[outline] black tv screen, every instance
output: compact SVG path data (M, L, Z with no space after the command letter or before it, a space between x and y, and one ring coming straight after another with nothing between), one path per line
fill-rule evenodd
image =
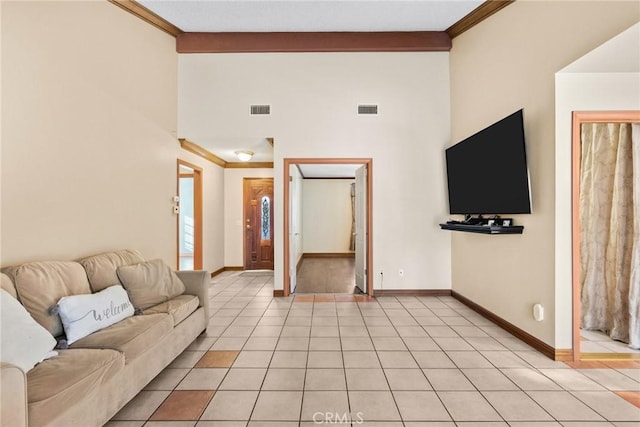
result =
M521 109L451 147L446 150L446 158L450 214L520 214L531 213L529 183L525 146L523 119L523 110Z

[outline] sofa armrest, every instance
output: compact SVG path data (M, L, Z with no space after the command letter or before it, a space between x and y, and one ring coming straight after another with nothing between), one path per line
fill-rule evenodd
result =
M211 278L210 273L205 270L200 270L196 271L176 271L176 273L179 278L184 284L186 289L184 293L191 295L197 296L199 299L200 306L204 308L205 320L208 325L209 319L209 298L208 294Z
M0 412L0 425L5 426L26 427L28 424L27 383L26 374L18 367L9 363L4 362L0 362L0 408L2 408Z

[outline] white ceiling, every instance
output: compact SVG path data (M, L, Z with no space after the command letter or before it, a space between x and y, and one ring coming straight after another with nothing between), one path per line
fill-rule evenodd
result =
M362 164L299 164L298 166L304 178L355 178L355 173L357 169L363 166Z
M485 1L481 0L288 0L284 1L272 0L138 0L141 4L185 32L283 32L306 31L334 32L339 31L444 31Z

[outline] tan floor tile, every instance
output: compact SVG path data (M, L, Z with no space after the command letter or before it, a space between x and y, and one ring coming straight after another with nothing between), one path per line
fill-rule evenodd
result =
M169 366L169 368L188 369L193 368L196 363L200 360L205 353L204 351L183 351Z
M308 352L304 351L274 351L272 359L269 368L306 368L307 364Z
M516 368L514 369L501 369L502 373L508 377L512 381L522 390L561 390L560 386L546 376L534 369L528 368ZM562 370L563 373L566 370Z
M403 420L406 421L445 421L452 420L435 392L429 391L394 391L393 394Z
M162 372L155 377L145 388L144 390L166 390L170 391L174 389L187 374L189 373L190 369L165 368Z
M276 350L281 351L304 351L308 350L309 342L309 337L281 337L276 347Z
M349 404L346 391L305 391L304 393L302 407L301 420L306 421L313 421L315 414L317 418L317 413L342 414L349 414Z
M235 337L223 336L217 339L216 341L210 349L210 350L215 351L238 351L242 349L247 340L248 335L241 337Z
M343 359L345 368L380 368L381 366L376 351L343 351Z
M407 349L405 344L403 340L399 337L371 337L376 351L398 351Z
M338 351L310 351L308 356L307 368L343 368L342 352Z
M218 388L221 390L260 390L266 373L266 368L234 368L229 369L229 370L223 381Z
M306 370L304 369L274 369L272 368L267 371L262 388L262 390L286 390L290 391L303 390L304 386Z
M240 420L248 421L254 406L254 404L258 396L258 391L217 391L201 417L202 420L225 420L229 421Z
M195 366L197 368L223 368L232 366L232 365L239 353L239 351L208 351L202 356Z
M154 421L167 421L190 420L198 420L214 395L214 391L191 391L173 391L154 413L149 420Z
M369 337L351 337L347 338L341 338L342 350L345 351L363 351L374 350L373 343Z
M454 421L500 421L503 419L500 416L480 393L475 391L446 391L437 393L439 397Z
M475 390L475 388L463 374L459 369L423 369L423 371L434 390L440 391L463 390Z
M238 355L233 365L234 368L266 368L269 366L272 356L274 352L270 351L241 351Z
M112 418L114 420L125 420L129 421L140 420L147 420L170 394L170 391L141 391Z
M510 421L549 421L553 418L525 393L521 391L487 391L482 393L484 396L505 420Z
M189 373L180 383L176 388L178 390L216 390L229 370L226 368L194 368Z
M302 391L261 391L259 395L252 415L250 420L267 420L271 421L298 420L300 416L300 411L303 393Z
M495 391L499 390L504 391L515 390L519 390L517 386L510 380L499 370L495 368L488 368L486 369L462 369L463 374L469 379L478 390L483 391Z
M341 345L340 338L336 337L311 337L310 341L309 350L312 351L341 351Z
M607 391L583 391L571 393L576 397L609 421L620 421L637 420L640 424L640 408L633 403L628 401L621 396L613 392Z
M248 340L242 350L258 350L271 351L275 350L278 341L278 337L271 337L255 336L251 336Z
M385 377L383 370L378 368L378 369L345 369L348 388L350 390L389 390L389 386Z
M602 421L603 418L575 397L569 393L564 391L531 391L526 393L552 416L559 421Z
M196 424L196 420L190 421L149 421L144 424L144 427L194 427Z
M421 369L385 369L384 372L391 390L423 390L421 391L432 390L432 388Z
M579 371L601 385L611 390L618 391L640 391L640 382L632 379L612 369L585 369Z
M361 413L364 419L370 421L393 421L401 419L392 395L390 391L349 391L349 401L352 413Z
M573 369L541 369L540 372L564 389L569 390L575 390L592 391L605 390L605 388L578 371ZM533 390L532 388L528 388L529 390Z
M446 351L455 350L464 350L468 351L470 350L474 350L469 343L462 338L456 337L433 337L434 341L436 342L439 347Z
M403 341L407 348L411 351L438 351L441 350L432 338L424 337L402 337Z
M480 354L474 351L447 351L446 354L454 363L458 368L493 368L493 365L485 358Z
M378 355L381 364L384 369L397 368L417 368L418 366L415 361L410 352L406 351L405 352L395 351L379 351Z
M455 365L447 355L445 352L437 351L414 351L412 353L418 364L420 368L425 368L429 369L434 368L455 368Z
M340 368L340 369L306 369L305 390L317 390L321 391L338 390L346 390L345 373L344 369Z

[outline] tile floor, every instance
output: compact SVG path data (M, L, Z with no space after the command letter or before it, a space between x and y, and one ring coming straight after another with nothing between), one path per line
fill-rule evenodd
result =
M581 336L581 349L582 353L630 353L638 355L640 358L640 350L630 348L626 343L613 340L607 335L599 331L580 330L580 332Z
M564 363L550 360L451 297L383 297L376 299L350 295L331 295L273 298L272 276L224 273L211 282L212 315L208 330L110 421L107 427L231 427L343 425L388 426L469 426L571 427L638 426L640 421L640 362L604 362Z

